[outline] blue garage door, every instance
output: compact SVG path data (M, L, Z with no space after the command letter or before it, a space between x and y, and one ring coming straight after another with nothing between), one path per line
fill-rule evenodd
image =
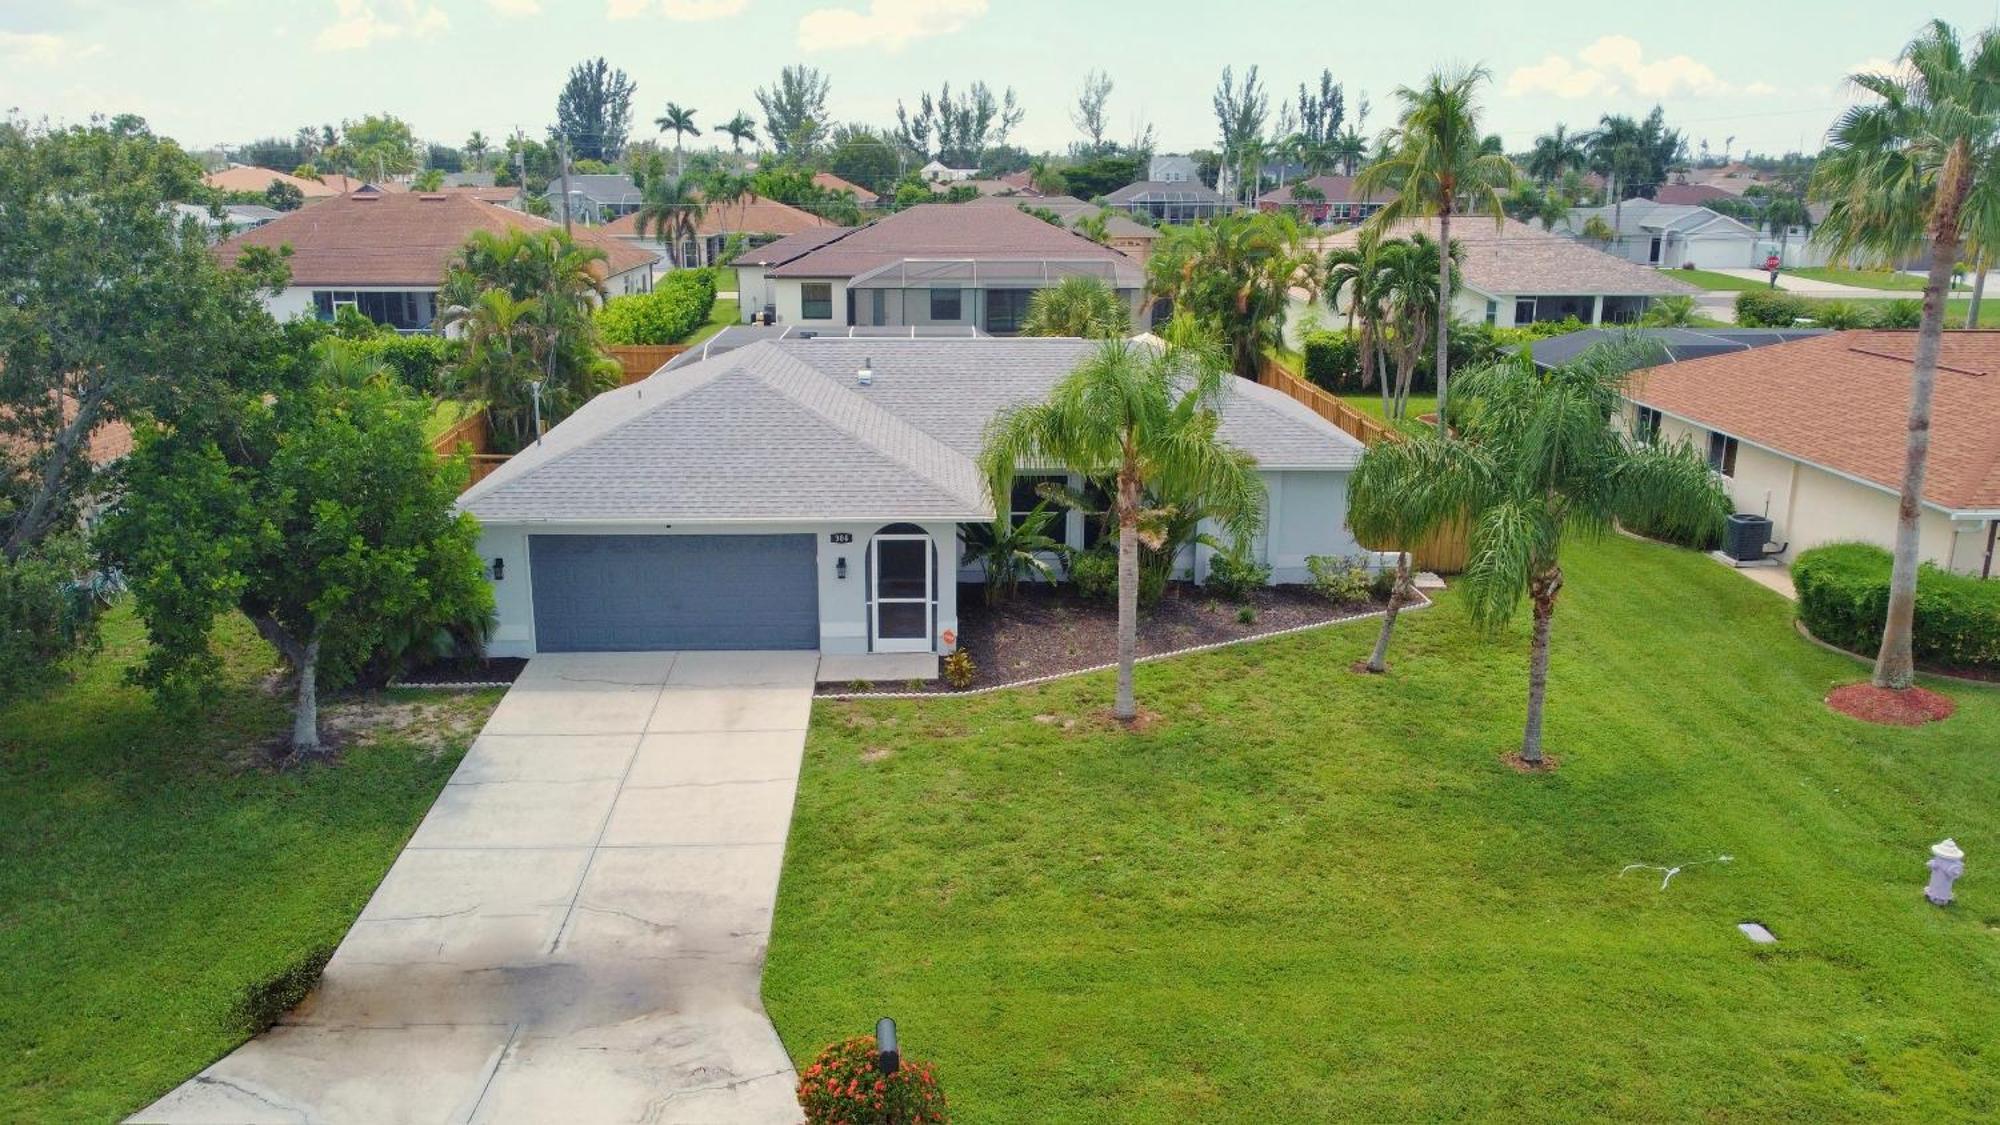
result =
M815 543L812 535L539 535L529 540L537 650L542 652L695 649L816 649L819 643Z

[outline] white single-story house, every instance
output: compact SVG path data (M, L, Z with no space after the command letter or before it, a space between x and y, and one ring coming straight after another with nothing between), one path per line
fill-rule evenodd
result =
M1662 268L1752 268L1763 261L1757 254L1760 238L1755 228L1702 206L1667 204L1634 198L1619 205L1572 209L1562 229L1577 239L1592 218L1600 218L1616 235L1610 243L1589 243L1607 253L1631 262Z
M476 231L560 230L557 224L478 199L468 192L381 192L368 189L320 201L217 244L215 251L223 265L232 265L247 247L290 248L291 286L265 299L268 310L281 320L305 314L331 320L342 307L353 307L377 323L404 332L432 331L438 313L437 296L450 263ZM577 228L576 241L605 251L605 285L612 297L652 290L656 258L643 250L590 229Z
M1893 548L1905 455L1914 331L1835 331L1748 350L1670 363L1636 372L1628 390L1628 423L1637 435L1668 441L1689 441L1705 452L1741 512L1769 517L1782 562L1822 543L1857 540ZM1920 512L1920 553L1925 560L1949 570L1992 578L1996 573L1996 533L2000 533L2000 332L1946 332L1935 387L1931 447Z
M1039 399L1102 343L1072 339L787 339L762 341L669 369L595 399L465 493L458 504L482 523L481 550L496 597L498 625L488 651L505 657L564 651L672 649L809 649L828 653L951 652L958 641L958 582L979 580L978 568L962 562L961 529L1032 507L1037 475L1085 482L1027 467L1006 512L999 512L975 463L989 421L1011 405ZM1280 582L1305 581L1308 556L1361 553L1345 523L1347 478L1363 452L1360 443L1282 393L1231 378L1221 410L1221 437L1254 456L1267 491L1267 525L1251 546ZM1078 549L1095 541L1098 518L1070 512L1063 536ZM1190 550L1185 573L1198 580L1207 574L1208 547Z
M559 176L551 181L543 196L556 220L563 218L566 201L572 223L598 225L639 210L644 202L644 191L631 176L622 173L596 174L571 173L566 182Z
M949 184L970 181L976 178L979 170L975 168L952 168L937 160L933 159L924 165L919 171L924 181L935 184Z

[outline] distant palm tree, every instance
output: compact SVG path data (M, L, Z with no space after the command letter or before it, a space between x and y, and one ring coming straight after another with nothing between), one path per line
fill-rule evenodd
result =
M1021 331L1023 335L1053 337L1112 338L1125 335L1130 329L1130 309L1126 301L1101 279L1087 276L1073 276L1052 287L1037 290L1031 297Z
M1537 136L1527 162L1527 171L1545 186L1563 177L1565 173L1583 168L1586 162L1586 147L1583 137L1568 132L1565 125L1558 124L1551 133Z
M1199 507L1240 542L1256 532L1263 520L1264 490L1252 457L1217 437L1220 407L1230 376L1219 354L1190 320L1178 320L1167 329L1168 347L1160 349L1113 339L1102 346L1039 401L1016 406L999 416L989 428L980 462L996 504L1004 504L1017 466L1025 461L1054 462L1088 478L1113 480L1108 518L1118 529L1118 673L1114 715L1127 723L1138 718L1133 684L1136 644L1140 542L1158 542L1177 505ZM1149 502L1149 497L1173 497L1175 502L1164 507Z
M1653 299L1642 318L1642 324L1652 327L1686 327L1690 325L1696 312L1696 305L1693 298L1685 295L1671 295Z
M1442 317L1449 321L1450 293L1442 301L1434 280L1439 273L1440 244L1419 231L1404 239L1385 240L1377 250L1375 271L1370 280L1373 298L1386 312L1392 331L1389 344L1397 364L1395 387L1385 413L1398 420L1407 416L1407 404L1415 374L1433 325ZM1454 264L1463 257L1458 245L1451 248ZM1456 292L1456 278L1451 292Z
M1602 216L1592 216L1584 223L1579 236L1585 240L1599 243L1607 246L1617 238L1616 231Z
M699 136L701 131L695 124L695 109L682 107L669 101L665 107L663 115L655 120L655 125L661 133L671 132L675 135L676 153L676 178L685 174L683 139L687 135Z
M1902 690L1914 684L1913 627L1919 557L1919 521L1929 450L1933 396L1948 293L1964 236L1981 236L2000 215L2000 172L1994 139L2000 135L2000 31L1982 31L1967 48L1950 25L1938 19L1908 43L1901 55L1906 75L1856 74L1849 80L1876 100L1850 108L1837 120L1815 168L1811 194L1829 207L1814 236L1837 253L1893 262L1928 245L1930 261L1914 352L1905 459L1886 622L1872 678L1878 687Z
M1337 311L1344 303L1348 320L1348 331L1356 343L1359 386L1364 390L1371 386L1377 374L1376 360L1381 321L1384 313L1377 284L1379 248L1382 240L1379 229L1364 226L1359 229L1355 246L1336 248L1328 253L1322 267L1322 287L1327 303ZM1385 370L1382 374L1382 398L1384 413L1388 414L1390 402Z
M1488 213L1498 229L1505 221L1501 192L1514 183L1517 173L1506 156L1485 151L1476 94L1479 86L1491 77L1484 67L1475 67L1449 72L1434 72L1421 89L1399 88L1395 94L1404 107L1387 156L1363 171L1356 185L1364 194L1393 189L1399 194L1369 220L1384 228L1396 221L1421 215L1436 215L1439 221L1438 241L1450 245L1450 220L1455 213ZM1452 256L1439 254L1437 287L1443 311L1436 321L1435 358L1439 418L1445 419L1448 399L1448 336Z
M635 220L636 233L643 239L650 232L668 251L676 267L686 267L688 245L696 239L700 222L706 212L707 202L682 178L649 182L645 190Z
M1328 153L1332 162L1338 162L1346 176L1353 177L1359 164L1366 158L1368 151L1367 141L1358 130L1350 127L1328 142Z
M467 139L463 147L464 152L471 164L474 171L485 171L486 159L491 151L491 144L481 131L475 129Z
M755 142L757 133L755 121L740 109L734 116L719 127L720 131L730 137L733 150L740 156L744 142Z

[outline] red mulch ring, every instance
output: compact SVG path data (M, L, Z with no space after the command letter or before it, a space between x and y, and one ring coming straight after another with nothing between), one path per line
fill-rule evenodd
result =
M1524 760L1518 749L1503 756L1503 762L1517 772L1529 774L1540 774L1554 772L1559 767L1559 759L1554 755L1544 752L1540 763L1530 763Z
M1955 702L1950 697L1919 687L1897 690L1876 687L1872 683L1862 682L1838 687L1826 697L1826 703L1837 711L1862 721L1884 725L1916 726L1950 717L1956 710Z

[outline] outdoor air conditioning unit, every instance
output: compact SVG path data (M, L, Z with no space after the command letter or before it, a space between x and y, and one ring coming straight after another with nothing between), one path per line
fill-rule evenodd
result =
M1729 515L1722 550L1733 560L1743 563L1757 562L1765 559L1773 528L1772 521L1766 516L1738 513Z

